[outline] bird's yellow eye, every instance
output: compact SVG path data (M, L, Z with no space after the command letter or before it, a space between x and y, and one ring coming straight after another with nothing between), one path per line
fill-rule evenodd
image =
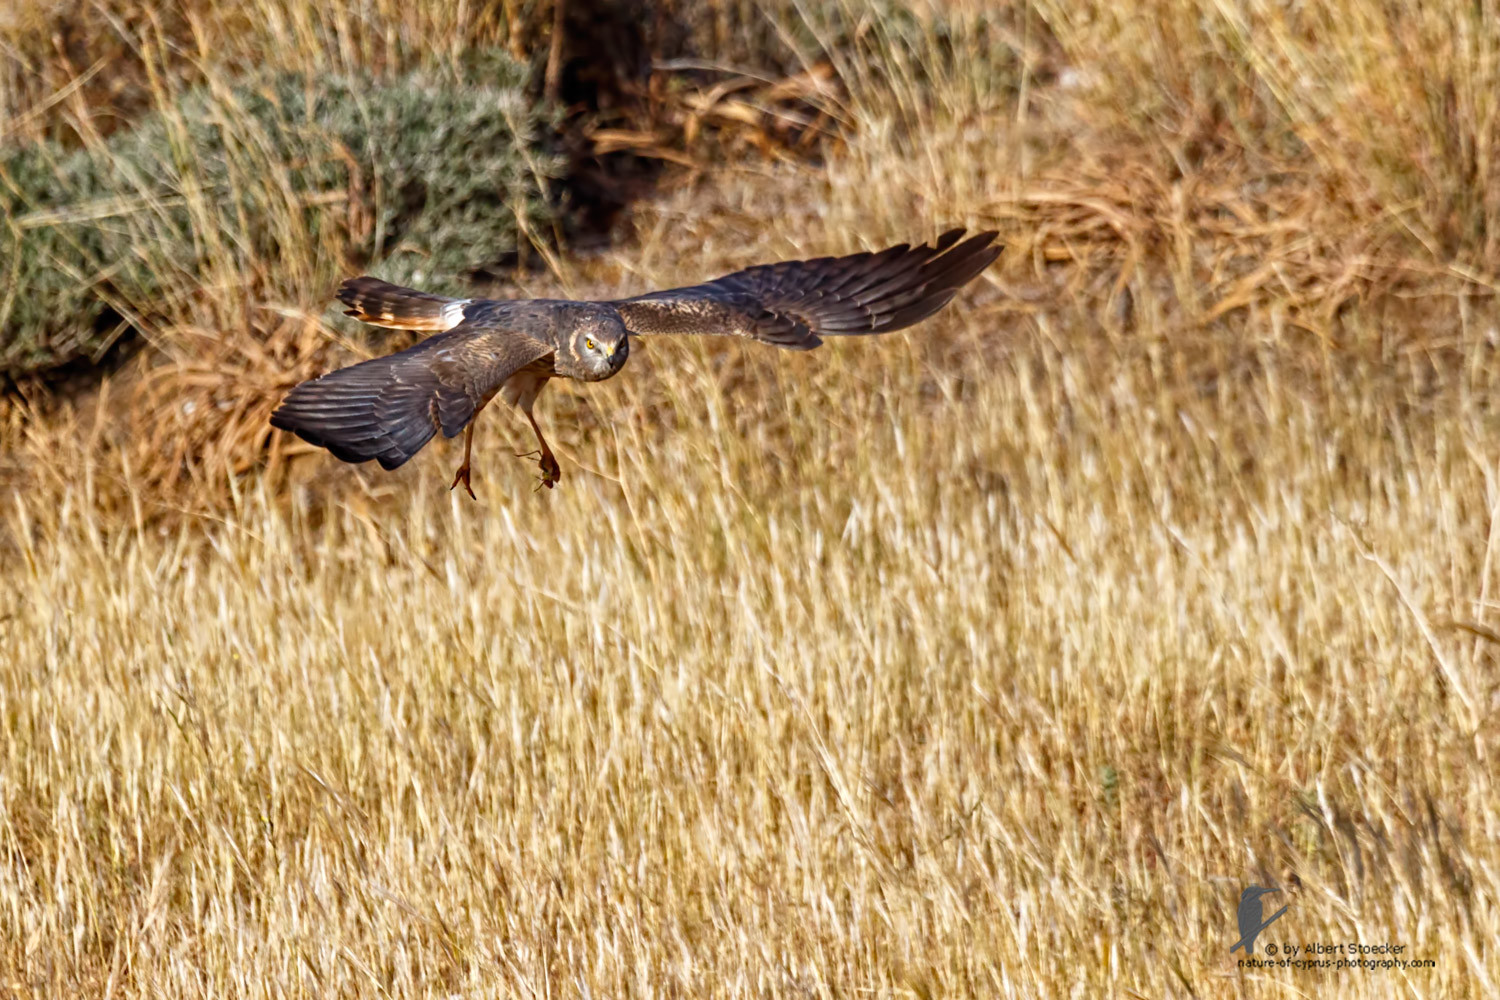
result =
M586 349L591 350L595 349L595 342L590 338L586 338L585 345L586 343Z

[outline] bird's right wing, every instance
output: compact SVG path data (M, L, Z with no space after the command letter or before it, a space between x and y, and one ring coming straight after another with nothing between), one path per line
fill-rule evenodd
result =
M822 335L865 335L900 330L934 314L951 300L959 288L977 276L1000 255L1002 247L993 245L997 234L988 231L965 239L962 228L943 233L932 246L896 245L884 251L760 265L693 286L657 292L609 303L617 308L631 334L713 334L745 336L785 348L805 350L819 346Z
M386 469L397 468L418 452L440 429L448 438L457 435L509 376L552 353L553 348L521 333L486 324L482 317L469 319L404 351L339 369L295 386L272 415L271 424L327 449L343 461L357 463L375 459Z

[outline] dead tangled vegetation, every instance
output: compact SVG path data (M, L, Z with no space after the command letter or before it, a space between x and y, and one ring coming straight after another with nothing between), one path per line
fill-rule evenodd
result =
M261 0L251 7L200 0L143 8L122 0L74 17L71 6L21 8L10 13L0 104L8 119L0 184L9 266L0 362L16 389L4 405L41 455L74 460L42 423L76 436L52 386L103 360L116 374L109 433L89 435L170 506L211 510L226 497L225 468L239 476L279 459L263 419L271 400L295 381L378 344L359 344L324 312L337 276L360 268L515 293L515 260L540 262L553 283L592 280L569 251L632 232L629 203L658 189L731 183L737 168L765 162L857 162L872 172L873 216L894 215L880 177L885 156L923 157L940 196L1008 240L1007 268L1025 301L1055 303L1058 283L1132 323L1143 299L1159 305L1158 330L1233 329L1241 312L1264 311L1332 351L1387 349L1350 343L1349 310L1405 308L1451 331L1463 302L1490 300L1500 211L1496 185L1498 43L1481 10L1201 9L1198 0L1159 3L1150 19L1073 5L792 5L766 14L760 5L661 3L644 22L596 1L565 5L560 35L551 3L302 5L299 0ZM474 130L443 126L487 105L472 96L479 80L506 92L487 142L459 143ZM426 183L460 177L479 149L488 157L489 212L462 211L465 181L428 191ZM324 97L338 123L301 109L307 94L380 79L351 109ZM391 151L378 122L403 134L412 152ZM0 475L27 480L30 460L10 462ZM529 67L531 85L518 89L515 66Z
M324 308L333 278L390 248L348 217L357 169L332 177L336 223L266 251L215 213L103 215L138 241L164 219L208 251L169 273L159 313L105 306L137 339L103 379L70 369L21 376L0 411L5 572L0 599L0 995L914 996L1490 996L1496 994L1500 826L1494 786L1500 425L1495 413L1500 214L1500 9L1478 5L979 4L661 4L636 28L545 3L106 1L88 7L23 5L0 14L0 112L7 148L112 155L130 131L204 93L227 109L252 70L283 79L463 80L479 53L517 65L516 180L563 196L514 195L497 244L463 278L511 294L609 295L697 278L762 260L928 237L950 222L1001 229L1007 255L957 306L911 334L791 356L739 344L647 342L615 381L544 400L568 478L540 497L510 452L527 434L503 413L485 417L476 443L478 507L444 492L454 449L440 444L394 475L341 466L266 431L280 391L313 372L395 343L357 332ZM1284 888L1277 941L1395 942L1431 967L1400 970L1241 970L1227 953L1239 890L1252 882ZM286 233L315 186L294 186L267 214ZM10 237L48 223L0 192Z

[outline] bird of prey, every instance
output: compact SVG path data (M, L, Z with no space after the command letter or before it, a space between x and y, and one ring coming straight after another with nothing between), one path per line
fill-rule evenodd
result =
M1231 953L1235 950L1243 948L1247 955L1254 953L1254 943L1259 934L1286 912L1288 907L1284 906L1271 917L1262 921L1263 907L1260 896L1281 891L1275 888L1265 888L1252 885L1243 890L1237 909L1237 923L1240 939L1230 949Z
M936 313L1001 254L992 231L970 236L955 228L928 246L895 245L883 251L754 266L702 284L608 301L449 299L361 276L344 281L337 294L351 316L375 326L435 333L407 350L336 370L295 386L270 418L272 426L289 431L351 464L375 460L389 471L413 457L439 431L450 438L464 432L464 457L449 489L462 484L473 498L470 459L475 418L497 393L525 414L537 437L541 484L551 489L562 472L533 415L533 403L549 379L559 377L589 382L609 379L626 364L631 336L714 334L742 336L795 351L816 348L825 336L880 334L908 327Z

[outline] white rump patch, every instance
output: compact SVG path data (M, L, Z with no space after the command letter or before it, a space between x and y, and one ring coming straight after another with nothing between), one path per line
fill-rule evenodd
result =
M465 307L474 300L468 299L450 301L444 305L441 315L445 330L451 329L463 321Z

